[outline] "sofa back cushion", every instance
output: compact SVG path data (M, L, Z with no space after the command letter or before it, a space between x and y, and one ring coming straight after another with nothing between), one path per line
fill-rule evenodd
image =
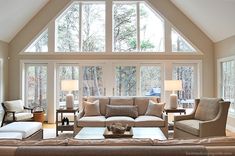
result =
M84 110L85 113L84 116L101 116L100 111L99 104L99 100L97 100L93 102L89 102L85 101L83 102L84 104L85 109Z
M101 97L90 96L92 97L88 97L87 100L89 102L93 102L97 100L99 100L99 106L101 115L105 116L106 114L106 107L109 103L109 97L99 96Z
M150 116L154 116L161 117L164 110L165 103L157 103L151 100L149 100L149 102L147 110L145 114L145 115Z
M220 99L222 98L201 98L199 103L195 114L195 118L199 120L206 121L214 119L217 115L219 111L219 102L224 100Z
M141 115L145 115L146 112L148 107L149 101L150 100L151 100L157 103L160 103L160 98L155 96L151 97L135 97L134 100L134 105L138 106L138 114Z
M132 97L110 97L110 105L129 105L129 106L134 104L134 98Z
M107 105L106 116L106 117L117 116L126 116L134 118L138 117L138 110L137 106L120 105Z
M7 111L12 111L17 113L25 111L24 110L24 105L22 101L23 100L14 100L10 101L6 101L5 100L4 105Z

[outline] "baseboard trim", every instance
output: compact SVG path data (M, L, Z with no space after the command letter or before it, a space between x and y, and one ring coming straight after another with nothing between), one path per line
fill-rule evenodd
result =
M230 125L226 125L226 129L228 129L230 131L235 132L235 127Z

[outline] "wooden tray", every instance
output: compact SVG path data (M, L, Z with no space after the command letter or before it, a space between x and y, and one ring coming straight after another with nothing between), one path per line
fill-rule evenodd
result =
M107 127L106 128L103 135L105 138L129 138L133 137L133 132L131 127L127 127L127 130L123 133L125 134L113 134L113 132L109 129L111 128Z

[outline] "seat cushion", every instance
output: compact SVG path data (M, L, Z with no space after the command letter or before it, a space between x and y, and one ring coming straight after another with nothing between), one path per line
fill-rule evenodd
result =
M128 126L134 126L134 119L130 117L122 116L112 116L114 117L110 117L106 119L106 126L109 126L113 124L114 123L121 123L123 125L127 125L128 123Z
M146 115L150 116L154 116L161 117L164 110L165 103L155 103L154 101L150 100L149 101L149 102L147 110L145 114Z
M16 113L15 116L16 121L26 120L30 120L33 116L33 114L28 112L22 112L20 113ZM9 115L8 113L6 120L11 121L13 120L13 115L11 112Z
M18 132L22 133L22 138L26 138L30 136L36 132L42 129L42 123L40 122L15 122L11 123L7 125L0 128L0 132Z
M181 130L197 136L199 136L200 131L199 128L199 123L200 123L204 121L196 120L183 120L175 122L175 128L177 128Z
M91 116L87 117L83 117L81 118L77 121L78 125L78 126L83 127L103 127L105 126L105 122L106 118L103 116Z
M93 102L97 100L99 100L99 102L100 112L102 116L105 116L106 112L106 106L109 105L109 97L105 97L101 96L98 97L94 96L90 96L92 97L88 97L87 101L89 102Z
M127 116L133 118L139 117L138 116L138 110L137 106L129 106L125 105L127 106L122 105L118 106L119 105L115 106L117 105L107 105L106 115L106 119L107 117L116 116Z
M131 97L110 97L110 105L133 105L134 104L134 100L133 99L135 98Z
M160 99L157 97L135 97L134 100L134 105L138 106L138 114L140 115L144 115L146 112L148 107L149 101L150 100L151 100L158 103L160 102Z
M161 126L159 127L165 126L165 122L162 118L154 116L140 116L136 118L135 121L135 126L138 127L152 127Z
M10 101L6 101L5 100L4 105L7 111L12 111L17 113L20 112L24 111L24 105L22 101L23 100L14 100Z
M220 98L201 98L196 111L195 115L195 119L206 121L214 119L217 115L219 111L219 102L223 100Z

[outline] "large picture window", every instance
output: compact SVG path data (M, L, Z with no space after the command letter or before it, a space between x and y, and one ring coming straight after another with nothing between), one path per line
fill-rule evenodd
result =
M105 52L105 4L101 2L93 3L85 2L81 3L75 2L56 20L56 51L59 52Z

